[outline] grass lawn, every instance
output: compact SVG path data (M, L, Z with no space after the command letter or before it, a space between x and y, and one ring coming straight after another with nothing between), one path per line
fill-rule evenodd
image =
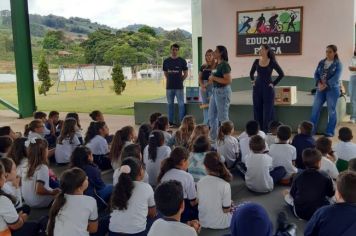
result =
M103 81L104 88L93 88L93 81L87 81L85 82L87 89L85 90L74 90L75 82L67 82L67 92L57 92L56 85L51 88L47 96L39 95L37 89L37 85L35 85L36 99L38 110L48 111L53 110L69 112L71 111L80 112L89 112L96 109L108 114L129 115L133 115L133 107L134 101L147 100L161 97L165 95L165 88L164 81L150 80L134 80L130 81L126 81L127 85L125 90L122 95L117 95L111 90L112 81ZM0 98L4 99L17 106L17 91L15 83L0 83ZM0 109L8 109L6 108L0 105ZM64 88L63 83L60 88Z

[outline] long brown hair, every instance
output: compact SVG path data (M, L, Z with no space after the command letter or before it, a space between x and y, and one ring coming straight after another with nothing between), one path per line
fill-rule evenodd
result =
M76 132L76 130L75 128L77 124L77 121L74 119L66 119L63 123L63 127L62 127L60 135L58 138L58 143L61 144L62 144L63 140L68 138L70 143L72 143L74 137Z
M224 139L225 135L230 135L232 132L234 128L234 125L232 121L227 121L223 122L219 128L218 137L217 136L218 142L224 142Z
M176 141L176 145L179 146L189 147L188 146L188 142L191 135L195 127L195 119L193 116L189 115L188 115L183 118L181 125L175 134Z
M226 168L225 164L221 162L220 155L216 152L209 152L205 155L204 164L206 168L206 169L215 174L213 175L217 177L218 177L228 182L231 182L232 178L232 176L228 169Z
M49 236L53 236L54 234L55 223L55 219L59 212L61 208L65 205L66 201L65 194L73 194L78 188L82 186L87 177L85 172L79 168L74 168L66 170L62 173L60 180L60 187L61 191L57 196L54 201L50 209L49 214L49 219L47 227L47 235Z
M339 60L339 56L337 52L338 50L336 45L329 45L325 48L330 49L335 53L334 59L336 60Z
M200 124L196 125L189 139L189 151L191 151L193 150L193 146L196 139L198 137L202 135L203 135L208 137L209 131L209 127L207 125L203 124Z
M46 140L38 139L36 139L34 143L30 143L30 144L27 150L28 154L28 167L27 178L31 178L34 174L36 170L40 165L45 164L43 165L48 165L47 155L46 151L48 147L48 144Z
M27 139L23 137L18 137L20 138L15 139L11 147L7 156L11 158L15 163L17 166L21 164L21 161L27 157L26 146L25 148L25 143Z
M133 135L134 129L132 126L126 126L116 132L114 136L113 140L111 144L110 154L109 155L110 159L114 161L118 161L120 159L121 153L125 145L126 140L127 141L130 141L129 138L132 133Z
M165 173L179 165L180 165L181 162L185 160L188 160L189 156L189 153L187 149L183 147L176 147L171 153L169 158L165 159L162 163L160 172L158 176L157 181L160 182Z

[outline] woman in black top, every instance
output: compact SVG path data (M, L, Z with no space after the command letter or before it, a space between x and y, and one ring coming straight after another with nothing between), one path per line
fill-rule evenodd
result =
M208 81L213 69L217 68L216 67L216 62L214 58L214 52L212 49L208 49L205 54L205 59L206 63L201 66L199 73L199 84L201 93L202 101L201 109L203 109L204 124L208 125L208 115L209 101L212 94L213 86L212 84L208 84Z
M274 120L274 96L275 98L274 88L278 83L284 76L284 73L281 68L276 61L274 53L271 48L267 45L262 45L259 53L260 55L260 59L256 59L253 64L250 72L250 76L253 87L253 97L254 115L254 119L259 122L261 129L266 132L268 129L268 125L270 121ZM272 73L274 69L278 73L278 77L274 80L272 80ZM254 77L256 70L257 72L257 78Z

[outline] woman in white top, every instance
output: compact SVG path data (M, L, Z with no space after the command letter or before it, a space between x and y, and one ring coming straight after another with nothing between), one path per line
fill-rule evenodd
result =
M144 234L146 230L147 221L147 217L154 218L156 215L156 209L154 199L154 193L152 187L148 184L142 182L144 175L143 163L134 158L128 158L123 161L120 169L121 173L118 184L115 186L111 201L113 210L111 214L109 229L109 236L118 234L119 233L127 235L133 234L137 235Z
M49 220L47 228L47 232L48 236L89 236L89 233L96 233L98 228L98 215L96 201L95 199L89 196L83 195L83 192L88 188L88 179L84 171L78 168L73 168L63 172L60 181L60 186L62 191L56 198L49 212Z
M121 165L122 159L119 157L121 157L121 153L125 147L129 145L134 143L136 136L134 128L131 126L126 126L116 132L115 134L112 142L109 156L111 160L111 164L113 169L118 169Z
M111 168L111 162L108 156L109 152L109 147L107 142L105 138L109 133L109 130L105 122L99 121L95 122L91 122L89 127L88 128L85 138L85 142L86 146L90 149L93 155L94 159L94 163L102 170L112 169Z
M48 145L46 140L38 139L29 139L28 156L28 164L21 172L21 191L24 199L26 203L31 207L37 208L48 207L53 200L55 195L57 195L60 191L60 189L54 189L50 188L49 183L49 172L47 154L48 156Z
M220 157L218 153L214 152L210 152L206 154L204 162L208 175L202 178L197 184L197 190L199 205L198 204L199 214L199 219L202 227L216 229L224 229L229 227L232 218L231 209L232 202L231 197L231 187L229 183L232 179L232 176L224 164L220 161Z
M321 165L320 170L325 171L333 180L337 180L336 179L339 174L339 172L336 166L335 162L337 161L337 157L335 156L333 151L332 148L332 142L329 138L325 137L320 137L316 142L316 149L318 149L322 154Z
M77 138L76 133L77 123L75 119L68 119L63 122L63 126L61 130L60 136L57 138L57 142L55 152L55 158L57 163L63 164L68 163L70 162L70 158L74 149L81 144L78 137Z
M234 166L236 162L239 155L239 144L238 140L234 137L232 135L234 131L234 126L233 122L229 121L225 121L220 125L217 141L217 151L220 155L224 157L227 167L230 168Z
M197 203L196 199L197 195L193 176L189 173L187 171L189 164L189 153L187 149L183 147L176 147L171 153L169 158L164 161L161 168L161 171L158 177L158 183L165 182L171 180L177 180L182 184L183 188L185 205L185 209L181 217L181 222L184 223L198 218Z
M171 151L170 147L166 146L164 143L164 136L162 132L163 131L156 130L154 131L153 131L149 137L149 145L146 146L144 150L144 154L143 158L149 178L149 182L151 186L156 186L157 184L157 178L159 174L161 166L161 162L169 157Z

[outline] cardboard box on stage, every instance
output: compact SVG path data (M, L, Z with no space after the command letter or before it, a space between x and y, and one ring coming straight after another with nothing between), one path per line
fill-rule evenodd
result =
M295 86L278 86L276 87L275 88L275 104L278 105L292 105L296 103L297 103L297 87Z

